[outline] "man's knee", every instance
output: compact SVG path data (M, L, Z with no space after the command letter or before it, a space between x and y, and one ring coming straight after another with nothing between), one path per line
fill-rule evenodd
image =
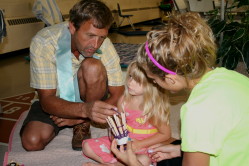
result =
M80 70L82 70L78 72L82 74L78 77L83 77L86 82L86 83L90 83L90 84L98 82L102 82L102 80L105 84L107 77L107 73L105 68L101 61L94 58L86 58L81 64Z
M29 133L25 134L27 133L23 133L21 137L22 145L25 150L30 151L37 151L42 150L46 147L45 146L41 138L42 137L37 136L39 135L34 135Z
M48 143L53 139L55 135L53 127L49 125L45 124L46 125L40 127L36 126L41 123L39 122L37 125L37 122L36 121L32 121L24 126L24 127L21 134L21 141L24 149L28 151L36 151L43 150Z

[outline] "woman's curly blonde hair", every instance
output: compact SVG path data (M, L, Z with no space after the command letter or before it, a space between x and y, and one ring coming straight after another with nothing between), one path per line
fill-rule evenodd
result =
M215 66L216 62L216 49L215 39L211 29L205 21L201 18L199 14L190 12L173 16L168 22L168 23L163 29L152 31L147 34L147 38L149 49L154 58L163 66L168 69L186 77L192 79L199 78L204 75L204 74L208 68ZM161 77L164 77L166 73L162 71L149 59L145 50L145 44L143 44L139 49L137 58L139 66L143 67L146 66L152 73L157 75Z

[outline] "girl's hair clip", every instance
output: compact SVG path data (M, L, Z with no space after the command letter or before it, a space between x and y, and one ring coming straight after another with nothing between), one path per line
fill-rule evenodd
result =
M150 59L154 64L155 65L160 69L165 72L169 74L176 75L176 73L168 69L167 69L161 65L155 60L153 56L150 52L150 51L148 47L148 41L146 41L145 44L145 49L147 54Z

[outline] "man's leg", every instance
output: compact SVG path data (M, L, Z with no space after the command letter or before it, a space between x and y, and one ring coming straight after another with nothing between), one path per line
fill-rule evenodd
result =
M78 77L79 87L81 98L84 102L90 102L98 100L100 100L105 96L107 89L107 75L106 70L104 66L101 61L94 58L86 58L82 63L80 68L78 72Z
M33 122L29 122L25 127L22 133L21 139L22 143L24 149L28 151L36 151L43 150L45 147L54 137L55 136L53 126L37 121L31 121Z
M81 66L78 72L78 78L79 88L81 99L85 102L90 102L103 99L107 92L107 75L106 70L104 66L101 61L94 58L86 58L81 64ZM72 148L75 150L81 150L82 148L82 142L84 139L88 139L91 137L90 128L90 120L86 120L84 123L74 126L73 136L72 143Z
M39 102L34 102L36 103L33 103L29 112L29 113L26 118L21 129L20 134L23 147L28 151L36 151L44 149L47 144L57 135L59 131L59 127L57 127L49 117L49 114L48 114L43 111L41 106Z

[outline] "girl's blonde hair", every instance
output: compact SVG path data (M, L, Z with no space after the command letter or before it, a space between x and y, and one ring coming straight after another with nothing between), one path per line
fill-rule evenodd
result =
M139 107L143 108L143 112L142 116L146 117L145 118L145 121L157 126L163 124L169 124L169 99L167 93L167 91L159 87L158 87L151 82L149 82L145 74L138 66L136 61L132 62L131 62L127 70L125 89L124 96L124 102L128 102L131 100L131 96L128 91L127 84L128 79L129 80L130 76L137 82L141 85L142 85L144 89L143 94L143 98L144 98L143 102Z
M214 37L211 28L207 24L200 16L199 14L190 12L182 14L173 16L172 17L167 24L164 29L152 31L147 34L147 40L149 49L154 58L164 67L170 70L175 72L179 75L183 75L187 78L193 79L202 77L207 69L214 66L216 62L216 46ZM138 52L138 62L140 67L146 66L152 73L157 75L161 77L164 77L166 73L161 70L149 59L147 54L145 50L145 44L142 44Z

